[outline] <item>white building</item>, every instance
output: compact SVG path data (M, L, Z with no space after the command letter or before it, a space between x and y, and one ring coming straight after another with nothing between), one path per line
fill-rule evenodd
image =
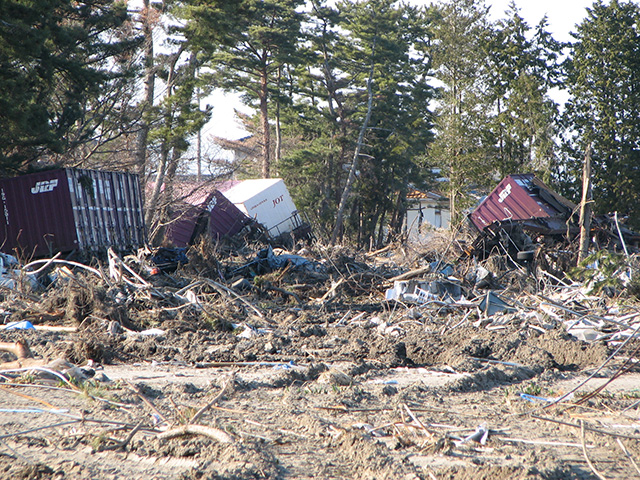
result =
M443 196L433 192L425 192L415 189L411 189L407 195L407 208L403 231L406 235L407 240L415 242L424 239L427 233L434 229L448 229L450 224L450 220L449 199Z

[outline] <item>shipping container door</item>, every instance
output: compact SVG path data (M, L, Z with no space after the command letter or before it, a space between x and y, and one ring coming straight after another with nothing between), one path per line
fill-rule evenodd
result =
M17 254L25 258L32 256L48 256L59 251L70 251L77 247L77 238L66 179L64 170L51 170L0 181L0 196L3 211L0 235L0 250L6 253Z

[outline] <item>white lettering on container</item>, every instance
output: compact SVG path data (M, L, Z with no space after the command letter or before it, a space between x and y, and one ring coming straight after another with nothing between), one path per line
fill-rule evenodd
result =
M503 203L506 198L510 195L511 191L511 184L507 184L507 185L499 194L499 203Z
M2 189L1 192L1 196L3 204L3 212L5 217L5 221L7 226L10 224L9 217L9 213L7 205L7 200L6 195L4 189Z
M31 193L36 194L48 192L52 191L58 184L58 179L54 179L49 181L42 181L36 182L35 186L31 188Z

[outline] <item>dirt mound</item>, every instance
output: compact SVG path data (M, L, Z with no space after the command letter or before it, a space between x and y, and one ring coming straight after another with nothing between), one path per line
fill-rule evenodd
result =
M606 478L630 478L628 458L603 432L621 433L631 457L640 455L640 438L635 433L637 391L588 396L578 390L570 402L536 416L549 401L570 390L607 359L625 335L608 344L624 325L610 326L605 320L615 315L634 320L637 310L618 301L589 297L575 288L535 298L538 285L520 269L493 277L513 289L500 291L505 300L494 315L480 305L491 296L468 280L476 265L447 265L446 280L435 252L395 251L376 257L342 248L309 250L310 270L299 269L292 263L257 275L248 265L254 261L249 250L224 258L214 249L199 249L189 266L167 275L106 280L94 273L73 272L70 279L37 292L5 292L5 321L28 321L43 329L0 330L3 342L27 341L36 359L64 357L77 365L93 360L96 376L105 373L103 380L56 381L31 372L4 371L0 398L4 411L0 477L25 478L288 479L486 479L553 480L590 477L582 456L581 422L586 425L585 447ZM391 300L384 298L396 275L406 275L409 267L421 272L423 304L413 297ZM636 356L637 340L631 340L599 375L614 374L627 356ZM604 337L587 342L567 333L567 320L583 322L583 335ZM183 431L163 441L161 433L187 426L204 427L223 434L224 441L206 431ZM442 284L465 294L455 298L441 294ZM507 268L508 261L487 262L493 269ZM14 360L10 353L0 353L0 361Z

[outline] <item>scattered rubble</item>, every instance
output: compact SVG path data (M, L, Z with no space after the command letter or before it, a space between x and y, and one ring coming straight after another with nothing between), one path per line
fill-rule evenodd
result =
M496 248L470 257L463 238L437 234L421 249L402 246L366 253L312 243L292 252L260 244L229 247L204 240L186 249L142 249L135 255L121 256L111 249L104 262L81 263L56 256L25 264L3 254L0 312L3 316L0 373L3 423L0 468L18 478L118 478L124 476L158 478L589 478L595 469L605 478L629 477L640 454L637 390L640 317L637 281L640 264L635 253L596 252L577 268L570 243L535 244L534 255L522 259ZM560 256L569 256L573 266L562 269ZM55 448L65 449L62 460Z

